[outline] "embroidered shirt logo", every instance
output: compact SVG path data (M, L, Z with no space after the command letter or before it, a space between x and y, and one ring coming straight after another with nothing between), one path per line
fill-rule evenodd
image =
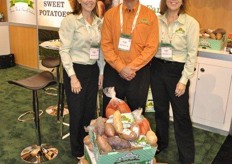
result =
M181 28L179 28L174 32L180 34L184 34L185 32L185 30L184 29L180 27Z
M151 24L150 21L145 18L144 18L140 19L140 20L138 24L143 24L150 25Z

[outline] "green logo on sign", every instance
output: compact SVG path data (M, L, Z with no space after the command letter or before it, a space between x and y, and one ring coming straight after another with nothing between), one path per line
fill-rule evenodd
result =
M33 4L35 3L30 0L11 0L10 3L10 7L16 6L14 5L17 3L25 3L29 5L27 6L33 9Z

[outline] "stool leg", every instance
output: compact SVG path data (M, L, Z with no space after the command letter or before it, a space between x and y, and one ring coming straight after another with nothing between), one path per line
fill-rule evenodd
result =
M39 107L38 98L37 91L35 90L33 90L33 103L34 119L35 126L37 141L37 145L41 145L41 141L40 126L39 111Z
M56 67L56 73L57 77L55 78L57 78L58 86L58 97L57 112L57 122L61 121L60 120L59 116L60 118L61 106L61 89L60 76L60 72L59 67L60 66Z
M60 83L61 99L60 97L60 110L61 108L60 112L60 116L63 117L64 113L64 84L62 83Z
M33 90L33 103L34 119L36 135L37 145L33 145L26 148L21 152L21 157L25 162L30 163L40 163L48 161L54 159L58 154L58 149L55 148L47 144L41 144L41 138L40 127L39 108L39 104L38 99L37 90Z
M61 121L61 139L63 139L67 138L70 134L68 133L64 135L63 136L63 132L64 126L69 126L69 124L64 122L64 84L63 83L59 83L62 85L60 85L61 97L60 102L61 108L59 109L61 109L60 113Z
M59 82L58 87L58 97L57 112L57 122L61 121L60 120L61 112L63 109L64 104L63 106L63 99L62 101L63 97L62 93L63 95L62 91L63 93L62 89L63 85L62 87L63 84Z

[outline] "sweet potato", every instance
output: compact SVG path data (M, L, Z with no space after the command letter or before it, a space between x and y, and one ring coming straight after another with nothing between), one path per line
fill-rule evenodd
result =
M91 143L90 136L88 135L86 136L85 136L83 141L85 145L87 145Z
M112 151L112 147L111 146L104 137L103 137L99 135L97 135L97 140L96 138L97 144L100 150L107 153L107 152L111 152Z
M210 38L212 39L216 39L216 35L214 33L210 33Z
M110 137L114 136L116 132L115 131L114 126L110 123L105 123L105 135L109 137Z
M118 150L122 149L131 148L131 146L130 142L124 139L118 137L118 136L114 136L112 137L108 137L107 140L109 144L110 144L112 148Z
M114 112L113 117L113 125L115 129L115 130L118 134L122 133L123 127L122 118L121 120L121 115L120 110L119 112L118 110Z
M217 33L216 36L217 41L218 40L222 39L223 35L221 33Z
M224 29L220 28L217 29L212 32L216 34L217 33L221 33L222 35L226 34L226 31Z
M156 132L154 132L151 130L149 130L146 134L146 138L148 143L151 145L156 145L157 143L157 137L155 133Z
M94 148L94 146L92 142L91 143L87 145L90 151L93 152Z
M118 135L121 136L119 137L128 141L135 141L137 138L137 134L133 131L132 131L129 129L123 129L122 133Z

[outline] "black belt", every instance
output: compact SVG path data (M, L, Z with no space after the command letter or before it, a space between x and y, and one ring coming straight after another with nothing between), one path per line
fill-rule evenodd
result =
M161 63L168 64L185 64L183 63L178 62L174 61L171 61L165 60L158 58L156 58L155 56L154 61L157 61Z

